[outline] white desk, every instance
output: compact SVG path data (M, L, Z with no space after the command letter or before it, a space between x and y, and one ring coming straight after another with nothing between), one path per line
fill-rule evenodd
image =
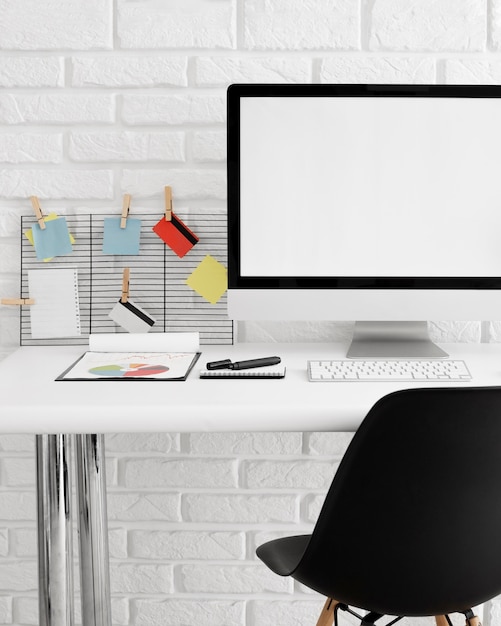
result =
M111 626L109 586L103 432L279 431L354 431L373 404L383 395L410 386L437 386L437 383L312 383L307 380L306 363L308 359L344 357L347 346L331 344L242 344L235 346L204 346L200 359L186 382L110 381L71 382L53 380L85 351L82 347L22 347L0 363L0 432L28 432L37 434L37 478L39 542L40 626L71 626L73 607L72 561L70 504L71 486L70 432L75 434L80 547L81 584L83 626ZM208 361L228 358L238 360L273 355L280 356L287 369L286 379L200 380L197 373ZM468 386L501 385L501 345L458 344L443 346L452 358L465 359L473 377Z
M22 347L0 363L0 403L2 414L9 417L0 422L0 432L63 433L237 431L354 431L374 402L384 395L413 383L310 383L307 378L306 363L309 358L343 358L347 346L336 344L242 344L235 346L204 346L199 360L186 382L114 381L70 382L53 380L85 351L83 346L47 347ZM277 354L287 367L286 379L200 380L197 373L207 361L229 358L236 360ZM472 385L501 385L501 344L453 344L443 346L453 358L465 358L473 376Z

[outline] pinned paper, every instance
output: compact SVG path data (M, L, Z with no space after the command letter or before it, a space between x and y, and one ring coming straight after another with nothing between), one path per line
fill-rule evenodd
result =
M36 302L30 306L31 333L32 339L60 338L80 336L81 332L78 287L78 276L76 268L53 268L28 270L28 280L30 297Z
M141 220L133 218L127 218L125 228L121 228L121 218L104 218L104 234L102 250L103 254L116 255L138 255L140 247L140 238Z
M130 333L147 333L151 329L155 322L155 320L151 317L140 307L129 299L125 302L119 300L110 313L109 316L113 321Z
M33 247L35 246L33 234L33 230L30 229L25 232L25 235ZM44 216L44 220L45 224L48 222L58 219L58 215L54 212L47 215L49 216ZM70 241L72 245L75 243L75 239L71 233L69 233ZM53 257L52 256L42 259L46 262L50 261Z
M187 254L200 239L172 212L170 221L167 221L164 216L153 228L153 231L181 258Z
M186 284L212 304L216 304L227 289L227 270L223 265L210 255L207 255L187 279Z
M119 325L130 333L147 333L156 321L148 315L145 311L135 304L129 298L130 268L124 268L122 279L122 290L121 297L108 316Z
M35 247L37 258L41 260L56 256L60 256L72 253L72 244L66 220L64 217L57 217L51 220L45 219L45 229L42 229L38 224L34 224L32 230L33 243Z
M172 207L172 188L165 185L164 190L165 216L153 227L153 231L181 258L200 240L173 212Z

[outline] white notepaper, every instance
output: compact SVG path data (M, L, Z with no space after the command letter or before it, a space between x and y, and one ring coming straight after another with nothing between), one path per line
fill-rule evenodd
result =
M31 333L32 339L66 338L79 336L81 332L78 287L78 274L76 268L51 268L28 270L29 296L35 300L35 304L30 306Z

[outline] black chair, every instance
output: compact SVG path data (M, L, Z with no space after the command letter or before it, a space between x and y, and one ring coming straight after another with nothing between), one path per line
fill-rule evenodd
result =
M501 593L501 387L484 388L438 388L405 390L385 396L372 407L354 436L338 468L312 534L278 539L261 545L256 553L274 573L293 578L328 598L318 624L325 626L336 620L338 609L369 611L365 616L355 613L367 626L384 615L395 616L394 622L404 616L435 616L438 626L450 624L449 613L462 612L471 626L479 623L471 609Z

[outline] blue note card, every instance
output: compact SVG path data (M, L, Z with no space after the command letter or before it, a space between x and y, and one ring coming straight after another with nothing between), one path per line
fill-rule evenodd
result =
M38 259L44 259L73 253L72 252L72 246L69 232L66 220L63 216L56 219L45 221L46 228L42 230L37 222L32 226L33 241Z
M141 219L127 218L125 229L120 228L121 218L105 218L104 220L103 249L102 247L103 254L118 255L139 255Z

